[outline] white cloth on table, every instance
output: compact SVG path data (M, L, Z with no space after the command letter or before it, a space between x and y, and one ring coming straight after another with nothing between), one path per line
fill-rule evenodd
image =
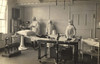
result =
M26 36L30 36L37 35L31 30L20 30L22 31L18 31L17 34Z
M91 50L94 50L96 46L97 47L100 47L99 44L100 43L91 38L86 38L88 39L82 39L81 42L81 50L83 50L85 52L91 52Z
M98 42L93 39L90 38L86 39L82 39L83 42L91 46L99 47L99 42Z
M26 36L35 35L33 31L31 30L20 30L22 31L18 31L17 34L21 35L21 40L19 48L19 50L26 50L27 49L24 44L24 37Z

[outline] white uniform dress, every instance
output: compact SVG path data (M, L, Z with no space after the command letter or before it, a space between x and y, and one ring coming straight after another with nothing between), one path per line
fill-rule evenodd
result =
M68 25L66 28L66 32L65 33L68 39L69 38L73 38L74 35L75 37L76 32L75 27L72 25Z
M31 27L32 31L36 33L36 35L39 35L40 33L40 27L39 22L35 21L33 21L30 25L29 27Z
M54 30L54 24L48 23L47 27L46 28L46 32L48 35L52 35L52 31ZM54 44L49 43L47 43L47 47L50 47Z

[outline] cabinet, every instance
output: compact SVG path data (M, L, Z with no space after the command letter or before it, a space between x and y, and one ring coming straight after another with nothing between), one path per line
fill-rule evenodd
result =
M11 28L10 26L11 30L11 33L14 33L18 31L19 29L19 25L20 19L19 21L20 15L20 9L16 8L12 8L12 17L10 25L11 23Z

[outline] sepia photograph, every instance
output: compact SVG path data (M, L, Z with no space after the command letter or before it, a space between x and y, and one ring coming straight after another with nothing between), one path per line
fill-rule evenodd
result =
M100 0L0 0L0 64L100 64Z

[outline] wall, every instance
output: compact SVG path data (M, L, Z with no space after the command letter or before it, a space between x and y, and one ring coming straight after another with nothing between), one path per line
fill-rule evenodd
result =
M43 34L45 30L46 24L47 23L49 19L53 21L56 25L57 27L57 31L61 33L65 33L60 30L62 27L58 25L60 24L65 28L63 29L62 29L64 32L67 22L65 21L68 20L68 10L67 12L68 7L67 6L65 10L64 11L63 6L56 6L52 7L46 6L47 7L41 6L43 7L31 7L25 8L25 13L24 18L25 22L27 20L32 21L32 17L35 17L33 16L37 17L38 21L40 21L40 22L42 29L42 34ZM55 12L56 12L56 13L55 14ZM44 29L43 30L43 28L44 28Z
M96 27L98 28L98 24L100 21L100 3L97 3L97 20ZM96 30L96 37L100 39L100 29L97 29Z
M40 6L28 6L27 8L27 5L24 9L24 21L32 21L32 17L35 17L33 16L37 17L38 21L40 21L41 25L42 28L41 29L43 35L45 31L46 24L49 19L53 21L56 26L57 30L57 32L61 33L65 33L65 31L68 21L69 18L73 19L75 27L76 27L77 31L77 35L80 35L84 37L84 38L91 37L95 37L95 24L94 17L92 16L96 16L96 4L94 3L88 3L77 2L77 3L72 4L74 5L66 5L65 8L65 10L63 4L61 5L56 5L58 6L54 5Z

